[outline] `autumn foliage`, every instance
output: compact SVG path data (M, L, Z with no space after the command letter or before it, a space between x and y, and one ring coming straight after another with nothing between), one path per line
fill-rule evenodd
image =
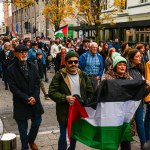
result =
M67 0L49 0L47 5L46 6L43 11L43 13L45 16L45 17L49 19L51 25L55 27L55 31L57 31L59 29L60 25L61 24L65 23L65 19L68 17L72 17L73 16L74 8L72 5L72 2L71 2Z

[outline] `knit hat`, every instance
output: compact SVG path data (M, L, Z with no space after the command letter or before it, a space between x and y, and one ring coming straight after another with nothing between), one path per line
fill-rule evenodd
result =
M115 51L112 55L112 58L114 61L115 57L120 56L121 56L120 53L116 52Z
M127 64L127 61L124 57L120 56L116 56L114 60L113 58L113 68L115 68L118 63L123 62Z
M76 57L79 58L79 56L75 51L71 50L68 52L67 53L65 57L65 61L69 60L68 59L72 57Z
M83 43L88 42L89 42L91 41L87 38L84 38L83 41Z
M21 44L17 45L15 48L15 52L28 51L29 50L25 45Z

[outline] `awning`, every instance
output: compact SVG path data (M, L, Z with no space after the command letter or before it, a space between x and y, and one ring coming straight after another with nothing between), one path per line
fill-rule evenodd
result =
M103 27L106 29L113 28L111 29L116 28L114 29L121 28L126 28L141 27L150 27L150 20L144 20L140 21L136 21L124 22L117 23L113 25L107 24L103 24ZM79 26L69 27L69 30L77 30L75 31L84 30L95 30L95 26L91 26L86 25L82 26Z

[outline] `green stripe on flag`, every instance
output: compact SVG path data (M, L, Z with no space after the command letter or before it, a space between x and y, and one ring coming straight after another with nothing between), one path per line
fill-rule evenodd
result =
M80 120L73 123L72 132L72 137L84 144L97 149L106 150L118 150L119 145L121 142L122 141L132 141L132 138L130 130L130 123L124 123L123 125L119 126L107 127L93 126L86 121L82 119L80 119Z

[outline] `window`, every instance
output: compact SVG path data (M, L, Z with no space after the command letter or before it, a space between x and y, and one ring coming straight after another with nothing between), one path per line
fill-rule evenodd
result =
M145 3L149 1L148 0L140 0L141 3Z
M104 10L107 10L107 0L104 0Z

